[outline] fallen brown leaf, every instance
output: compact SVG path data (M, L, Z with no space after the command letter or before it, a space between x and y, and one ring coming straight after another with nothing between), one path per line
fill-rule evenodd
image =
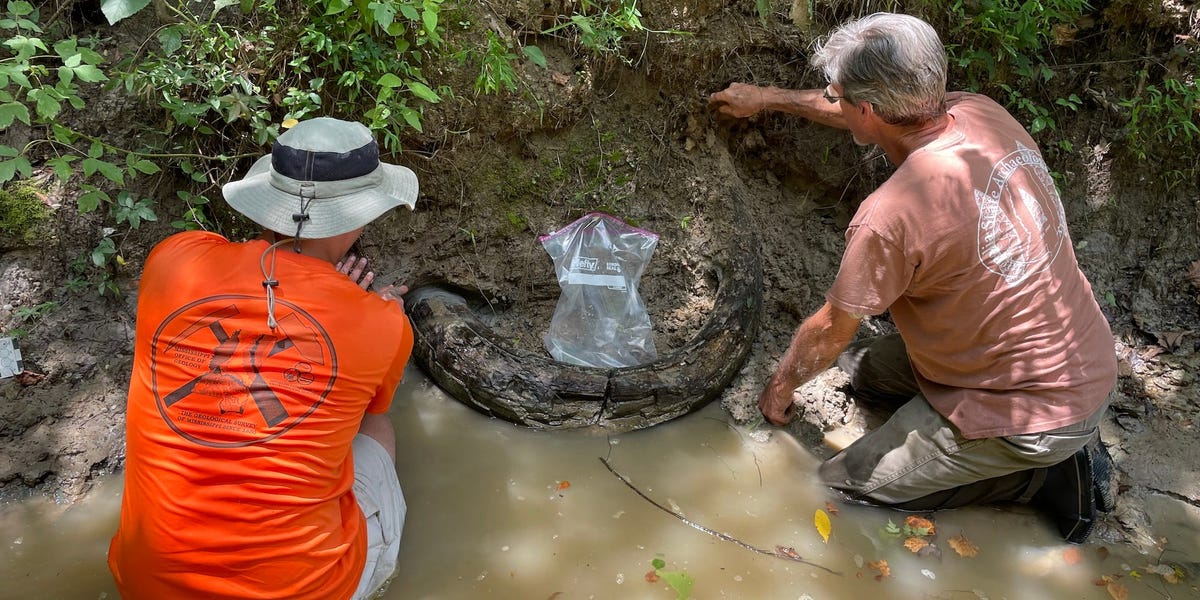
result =
M949 538L947 542L956 552L960 557L969 558L973 558L978 555L979 547L964 536L960 534Z
M1110 596L1115 600L1128 600L1128 590L1122 583L1113 581L1109 583L1106 588Z
M1181 346L1184 337L1192 331L1164 331L1155 333L1158 344L1168 352L1173 352Z
M1110 554L1110 550L1106 546L1102 546L1097 548L1096 552L1098 557L1101 561L1106 560Z
M839 509L830 501L826 501L826 512L833 516L837 516L839 513Z
M565 74L557 72L553 72L551 76L552 81L556 84L560 86L566 86L569 81L570 77Z
M911 536L906 539L902 545L913 553L918 553L924 548L929 545L929 541L923 537Z
M935 527L934 523L927 519L913 515L911 515L905 518L905 525L909 527L916 534L930 536L934 535L935 531Z
M868 561L867 566L871 569L876 570L878 573L875 578L877 580L881 580L890 577L890 567L886 560L881 560L877 561Z
M47 375L26 370L14 376L14 379L21 385L25 387L36 385L45 379Z
M1063 555L1064 562L1070 565L1078 564L1082 558L1078 548L1071 547L1064 550Z
M646 573L644 577L646 582L652 583L656 583L660 578L656 571L657 570L651 570Z

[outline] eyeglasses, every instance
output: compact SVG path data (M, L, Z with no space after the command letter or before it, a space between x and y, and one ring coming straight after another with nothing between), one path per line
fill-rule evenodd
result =
M845 96L835 96L830 94L828 87L823 90L823 97L831 104L835 104L839 102L839 100L846 98Z

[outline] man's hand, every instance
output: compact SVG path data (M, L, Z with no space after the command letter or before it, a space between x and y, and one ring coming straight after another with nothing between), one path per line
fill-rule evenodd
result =
M777 378L773 376L760 395L759 402L759 409L767 420L777 426L785 426L795 417L796 407L793 401L793 388L777 383Z
M368 290L375 277L374 273L370 271L366 271L367 261L366 257L357 257L353 254L349 254L335 265L336 270L348 276L352 282L356 284L364 290Z
M756 114L765 108L765 101L766 93L764 88L752 85L740 83L733 83L725 90L711 94L709 98L709 104L724 116L736 118L746 118Z
M376 278L374 272L366 270L367 262L366 257L357 257L350 253L346 258L335 265L336 270L346 275L355 283L364 290L369 290ZM380 297L388 301L396 302L403 311L404 305L403 297L410 289L405 285L390 284L377 292Z
M385 300L396 302L403 311L404 305L403 295L407 293L409 290L408 286L404 285L397 286L393 284L387 286L377 293Z

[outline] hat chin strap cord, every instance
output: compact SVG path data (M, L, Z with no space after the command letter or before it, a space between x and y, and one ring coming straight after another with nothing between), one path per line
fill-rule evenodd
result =
M262 282L267 298L267 326L273 331L277 326L277 321L275 317L275 308L276 302L274 288L278 286L279 282L275 277L276 259L275 250L290 240L284 239L271 244L260 256L260 270L264 278ZM292 218L296 225L296 232L293 238L293 250L296 254L301 252L301 234L304 224L311 219L307 211L309 205L315 197L312 182L303 182L301 186L299 197L300 201L300 212L292 214ZM266 263L268 253L270 257L270 267L269 272Z

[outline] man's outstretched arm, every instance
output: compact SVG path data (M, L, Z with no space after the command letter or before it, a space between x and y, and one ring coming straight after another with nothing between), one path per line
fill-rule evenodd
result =
M793 391L830 366L854 338L861 319L826 302L822 307L803 322L795 333L789 347L759 398L759 408L767 420L776 425L786 425L794 417Z
M824 96L824 90L818 89L791 90L767 86L757 86L740 83L733 83L725 90L711 94L709 98L710 105L723 115L736 118L745 118L766 110L783 112L799 116L827 126L843 129L848 129L841 111L840 103L830 103Z

